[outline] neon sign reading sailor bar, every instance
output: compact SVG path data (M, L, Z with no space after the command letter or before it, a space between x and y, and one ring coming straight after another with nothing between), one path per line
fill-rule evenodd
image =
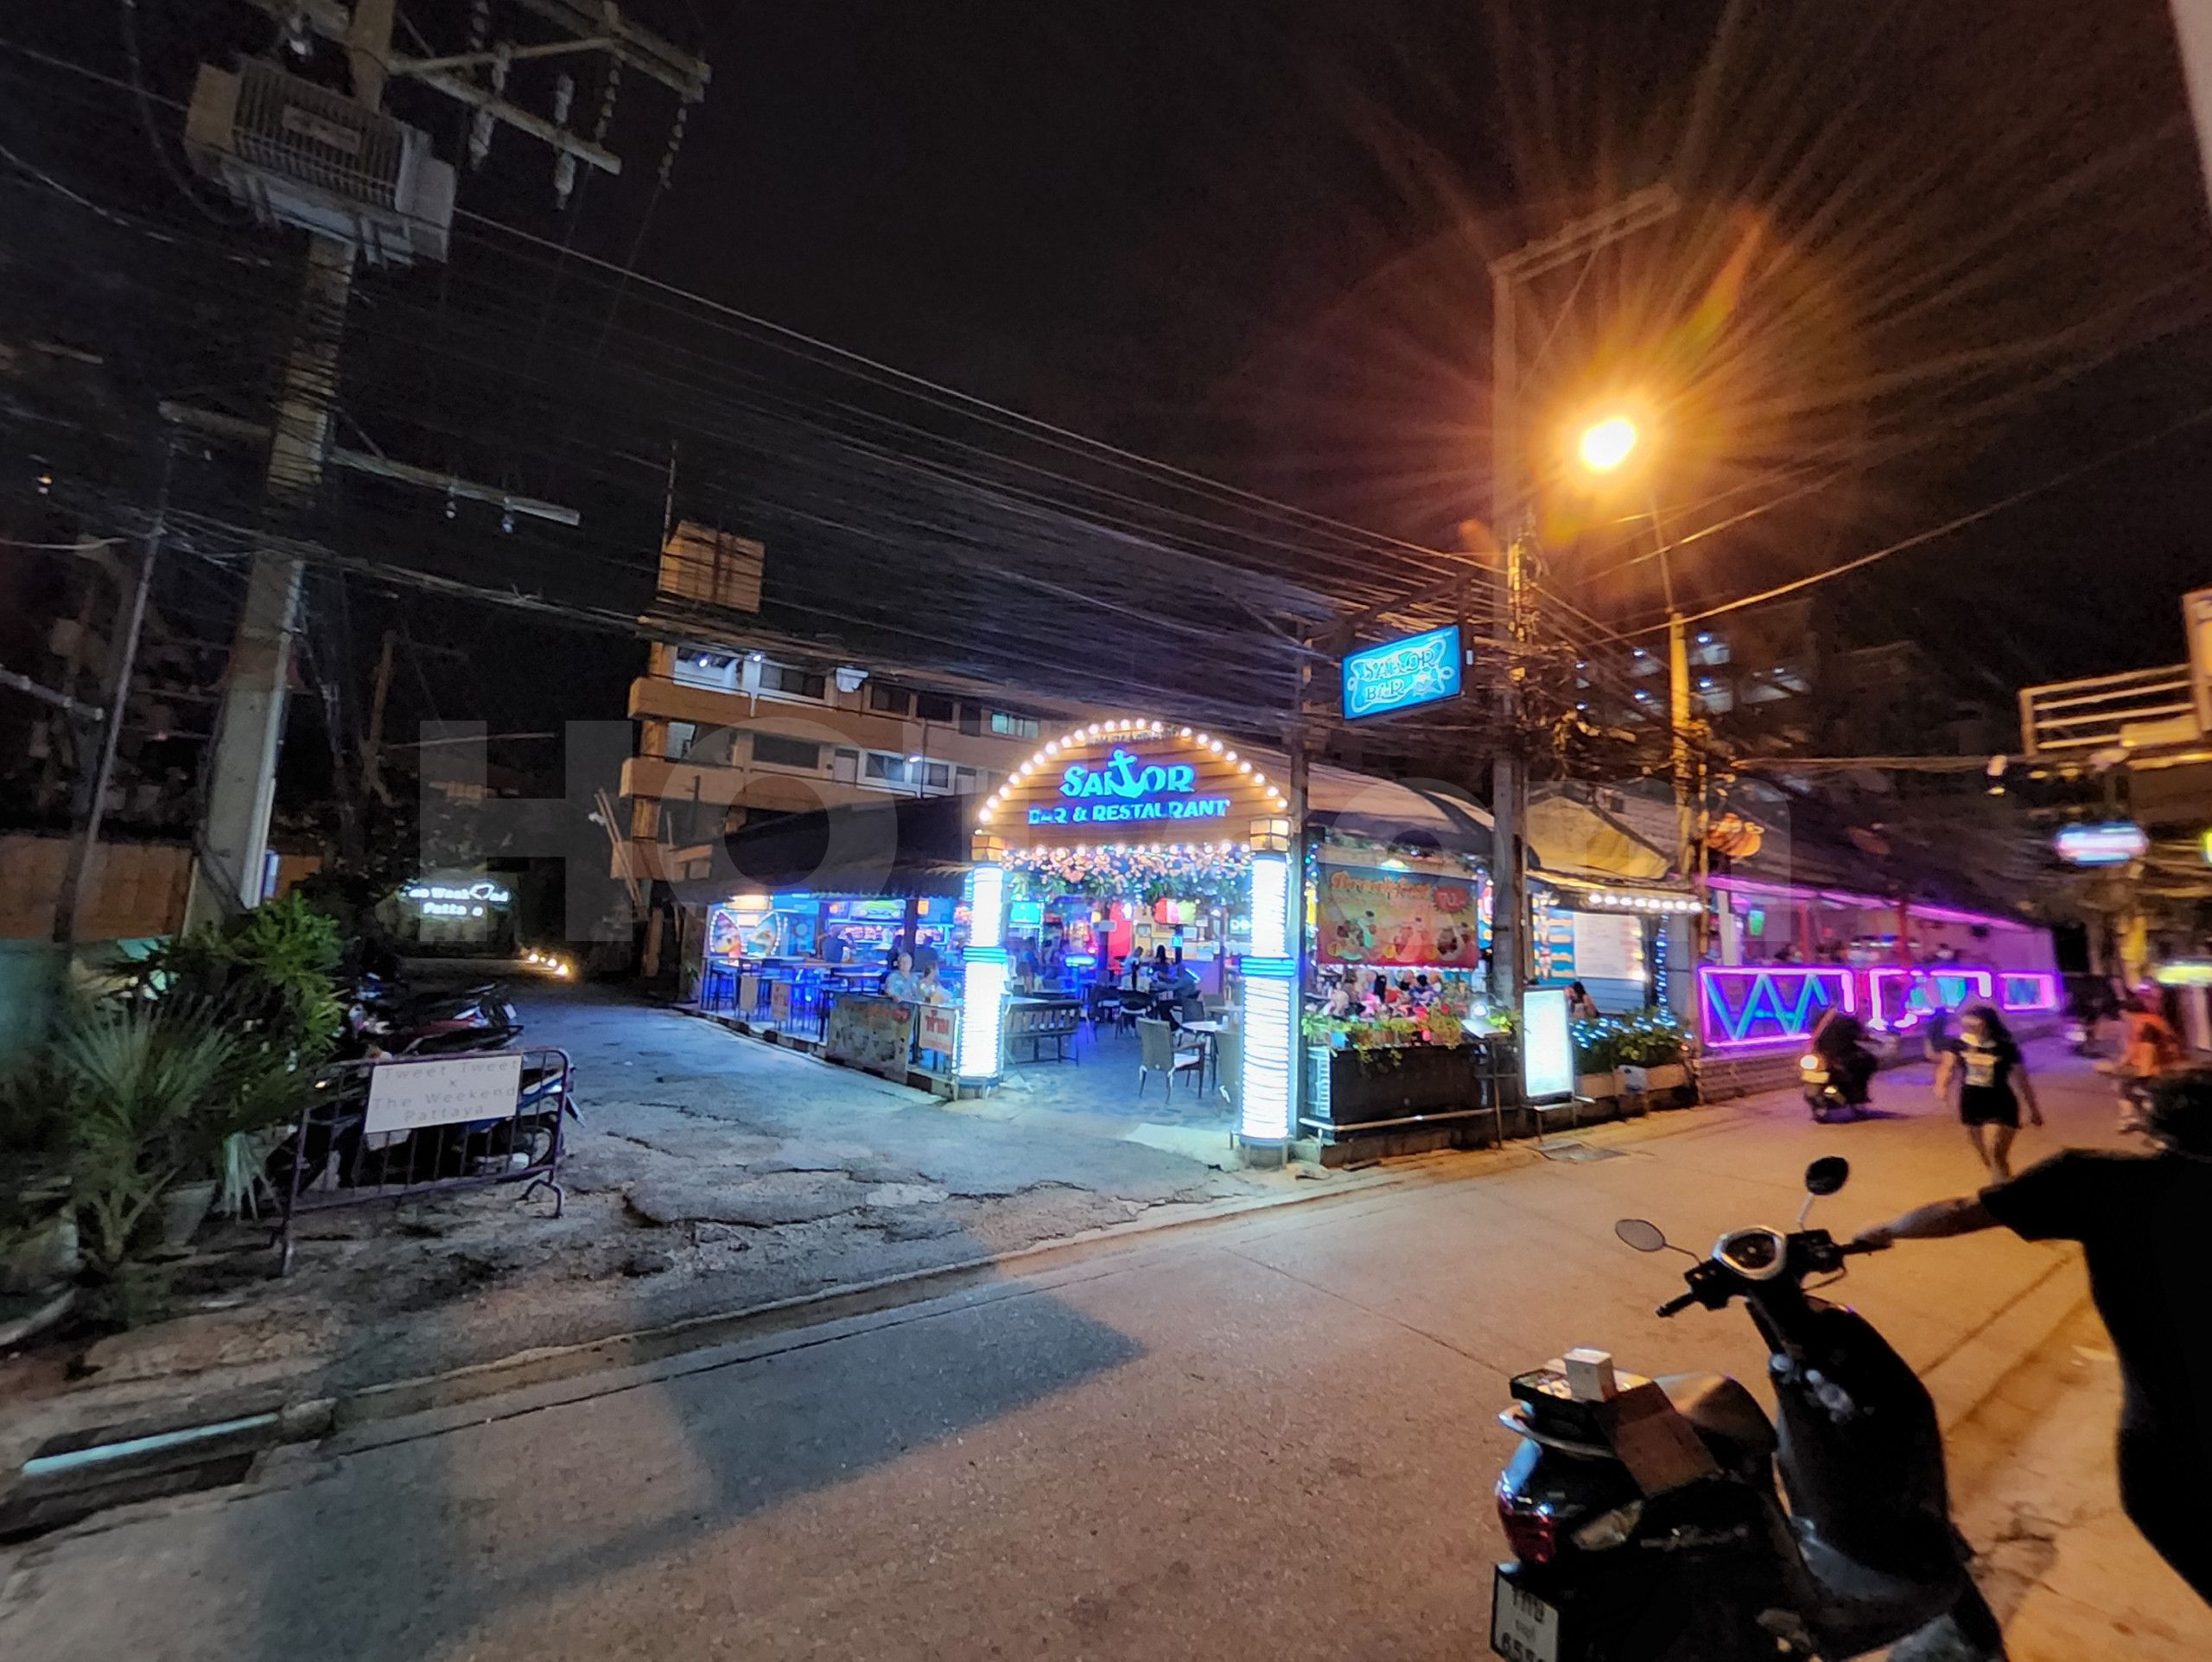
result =
M1196 796L1196 769L1189 764L1146 764L1133 752L1116 747L1103 767L1068 766L1059 786L1059 794L1076 802L1029 808L1027 818L1030 825L1100 824L1226 818L1230 809L1228 797Z

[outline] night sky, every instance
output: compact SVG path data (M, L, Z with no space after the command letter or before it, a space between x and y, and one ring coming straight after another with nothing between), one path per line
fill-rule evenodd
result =
M1720 601L1876 548L2167 428L2212 404L2204 205L2163 0L2031 1L2003 10L1869 4L1384 3L667 7L661 20L715 63L715 82L642 245L646 268L735 304L1036 414L1431 543L1486 506L1489 291L1482 260L1629 188L1668 177L1687 198L1680 226L1591 276L1553 346L1554 363L1621 350L1609 314L1646 342L1690 308L1745 216L1764 223L1769 241L1732 321L1768 360L1724 424L1739 457L1700 455L1697 483L1662 492L1669 518L1724 490L1736 512L1805 448L1862 463L1840 485L1709 543L1689 578L1700 600ZM2212 576L2201 547L2212 427L2200 426L1831 591L1827 621L1855 640L1912 634L2003 684L2169 659L2179 653L2177 593ZM1601 614L1626 615L1649 596L1577 581L1603 565L1597 533L1561 539L1559 581ZM1759 300L1810 269L1827 302L1762 316ZM626 248L641 185L625 185L593 232Z
M1683 562L1692 599L1711 604L1853 557L2158 433L2212 404L2204 205L2163 0L2026 0L2001 10L1808 0L1430 3L806 4L642 0L632 9L715 67L664 195L652 188L671 103L633 78L613 136L627 175L587 184L572 218L554 211L542 151L504 137L486 175L464 180L464 205L712 297L1018 409L1433 546L1487 513L1489 289L1483 262L1643 184L1671 181L1685 203L1675 220L1535 296L1535 337L1560 320L1531 375L1532 448L1580 406L1632 385L1670 436L1651 488L1675 533L1780 499ZM1992 687L2177 657L2178 592L2212 577L2197 532L2212 498L2212 423L2202 423L1947 540L1824 590L1823 624L1850 640L1913 634ZM1544 513L1555 583L1594 613L1623 624L1649 621L1649 567L1611 572L1637 544L1619 505L1559 494ZM181 0L146 11L153 78L177 93L204 38L257 39L254 15L228 0ZM115 67L104 7L78 19L12 17L0 32ZM603 642L575 695L600 701L636 660L635 647ZM441 49L457 46L464 4L429 0L402 9Z

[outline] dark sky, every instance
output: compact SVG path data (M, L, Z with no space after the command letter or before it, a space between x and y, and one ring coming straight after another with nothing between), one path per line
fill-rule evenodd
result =
M647 268L731 302L995 399L1430 541L1484 506L1489 340L1484 261L1579 210L1662 177L1685 194L1678 225L1589 274L1538 377L1674 341L1749 220L1765 233L1743 296L1694 368L1686 422L1719 430L1666 497L1669 516L1723 490L1736 512L1813 451L1860 464L1842 484L1712 542L1691 583L1721 600L1879 546L2160 430L2212 402L2202 202L2163 0L2030 1L2002 10L1834 3L1324 3L683 6L664 21L702 42L716 77L642 245ZM1835 621L1863 639L1911 632L2007 681L2154 661L2177 653L2177 594L2212 576L2201 549L2212 428L2197 428L1833 591ZM594 232L626 245L642 181L620 188ZM1583 596L1599 611L1649 598L1599 586Z
M1483 262L1583 211L1662 178L1682 194L1677 220L1534 296L1535 337L1560 321L1531 376L1531 449L1580 403L1632 385L1671 436L1651 488L1675 533L1781 497L1788 504L1705 540L1684 566L1694 599L1722 601L1869 551L2160 431L2212 403L2203 205L2163 0L2022 0L2005 9L1832 1L1289 0L754 3L639 0L633 9L714 64L665 196L652 191L671 104L633 76L613 134L626 176L587 185L573 226L575 245L747 310L1040 416L1431 544L1486 508L1489 292ZM1826 593L1834 624L1857 640L1910 633L2005 684L2174 658L2178 591L2212 578L2197 531L2212 500L2212 425L2203 425ZM1621 505L1560 498L1545 513L1558 583L1595 612L1630 620L1649 606L1646 569L1619 576ZM467 206L559 239L542 150L503 135L488 174L463 181ZM149 54L174 92L203 35L254 37L254 14L229 0L149 6ZM84 24L19 22L113 67L105 7ZM403 8L441 49L457 46L464 3L427 0ZM518 98L543 105L543 67L518 73Z

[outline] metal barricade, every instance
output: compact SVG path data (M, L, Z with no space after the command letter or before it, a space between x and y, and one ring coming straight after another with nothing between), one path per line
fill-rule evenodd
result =
M527 1182L524 1200L542 1187L553 1192L558 1218L566 1195L556 1175L572 1103L572 1067L565 1051L547 1047L439 1056L390 1058L341 1063L325 1070L317 1085L318 1100L305 1112L293 1135L270 1156L268 1175L283 1197L280 1273L289 1272L294 1257L294 1223L303 1214L348 1206L516 1181Z

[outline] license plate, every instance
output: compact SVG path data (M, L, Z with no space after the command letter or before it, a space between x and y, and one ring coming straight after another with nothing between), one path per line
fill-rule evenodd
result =
M1516 1586L1500 1572L1495 1575L1491 1644L1494 1652L1516 1662L1560 1662L1560 1617L1557 1608Z
M503 1006L503 1013L505 1024L511 1027L519 1026L518 1013L515 1006L510 1003Z

